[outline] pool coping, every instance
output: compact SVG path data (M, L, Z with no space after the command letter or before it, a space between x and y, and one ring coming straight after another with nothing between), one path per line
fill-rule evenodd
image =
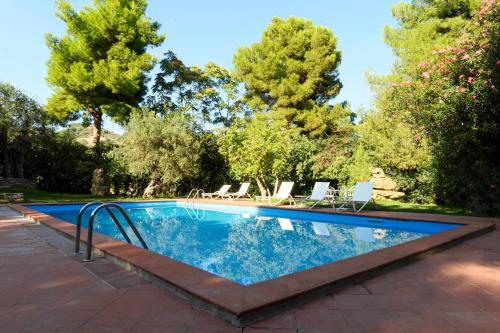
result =
M269 280L246 286L186 264L95 232L93 243L94 250L102 254L119 265L135 272L157 285L169 290L183 298L239 327L243 327L296 306L368 279L468 239L495 229L495 221L487 218L414 213L372 212L355 213L351 212L336 212L329 209L317 208L312 211L329 214L342 214L393 219L460 224L457 228L420 238L409 242L378 250ZM27 204L10 204L9 206L32 220L44 224L71 239L75 239L76 225L23 206ZM201 203L248 206L264 208L269 206L257 206L251 202L240 201L196 200ZM272 208L291 210L311 211L308 209L279 206ZM88 231L82 227L82 236ZM179 200L153 200L157 201L181 201ZM28 205L52 205L40 203ZM86 244L86 239L82 239L82 243Z

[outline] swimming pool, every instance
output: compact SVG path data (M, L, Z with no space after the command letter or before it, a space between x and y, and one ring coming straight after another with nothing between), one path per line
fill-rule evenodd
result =
M197 204L193 207L183 202L156 202L138 203L119 203L127 212L145 240L150 250L244 285L250 285L380 249L411 241L426 236L455 228L460 225L445 223L403 221L324 213L223 205ZM79 210L83 205L28 205L28 207L68 222L75 224ZM99 212L95 221L95 231L123 241L122 236L107 214ZM85 228L92 209L88 209L82 221ZM134 243L140 246L130 230L126 230Z

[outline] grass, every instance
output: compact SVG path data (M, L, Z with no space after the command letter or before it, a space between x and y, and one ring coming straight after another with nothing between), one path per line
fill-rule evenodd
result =
M375 203L371 202L364 208L367 210L377 210L382 211L403 212L426 213L433 214L456 215L463 215L470 216L474 215L473 212L467 209L458 207L452 207L440 205L432 204L417 204L386 200L376 200Z
M24 193L24 203L54 203L77 202L104 201L111 201L134 200L146 200L142 197L120 196L94 196L90 194L81 194L65 193L51 192L39 190L26 189L18 188L14 188L10 189L0 189L0 193Z
M139 196L135 197L127 196L113 196L97 197L90 194L74 194L53 192L16 188L12 189L0 189L0 193L24 193L24 203L54 203L77 202L104 201L142 200L146 200ZM455 207L451 207L433 204L416 204L393 201L376 200L375 204L372 202L367 205L366 210L376 210L383 211L404 212L427 213L451 215L465 215L470 216L474 214L471 211L463 208Z

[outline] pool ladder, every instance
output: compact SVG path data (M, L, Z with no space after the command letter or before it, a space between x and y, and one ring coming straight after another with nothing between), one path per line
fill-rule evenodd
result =
M194 206L195 200L199 197L201 193L202 197L204 192L202 189L194 188L189 192L189 193L186 199L186 202L190 204L192 205L190 206Z
M187 211L188 215L191 219L202 220L204 219L205 215L205 211L201 209L201 213L195 209L194 210L195 201L198 197L199 199L200 194L203 195L204 191L201 189L193 188L189 193L186 199L186 205L185 210Z
M98 205L92 212L88 222L88 232L86 254L84 261L91 261L92 244L94 223L95 217L100 210L105 210L111 218L127 242L132 245L132 243L127 233L114 213L113 214L112 207L118 210L124 218L145 250L149 248L126 212L122 207L114 203L90 202L85 205L80 209L77 220L75 242L75 254L80 254L80 249L81 227L83 213L91 206Z

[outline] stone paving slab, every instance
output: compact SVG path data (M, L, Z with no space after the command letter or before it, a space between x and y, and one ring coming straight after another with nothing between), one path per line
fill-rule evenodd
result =
M467 217L440 215L367 211L356 215L415 220L434 220L446 223L459 223L460 227L401 244L360 255L248 286L243 286L195 267L140 248L98 233L94 235L93 247L121 266L133 270L156 285L189 299L198 306L202 306L211 312L239 327L246 327L259 320L269 317L286 309L324 296L361 281L374 277L382 272L423 257L449 246L495 229L495 221L489 218ZM8 205L30 219L44 224L70 238L75 238L75 225L22 205ZM247 201L204 200L214 204L224 203L239 206L255 206L254 202ZM325 214L336 213L332 208L316 208L314 213ZM278 207L290 211L310 210L298 207ZM82 234L87 233L86 229L82 227Z
M126 271L102 258L90 263L83 263L80 257L71 256L73 242L45 226L32 223L5 207L0 206L0 332L205 332L274 333L341 332L417 332L500 333L500 230L495 231L373 279L244 328L237 328L210 314L195 308L191 303L154 286L132 273Z

